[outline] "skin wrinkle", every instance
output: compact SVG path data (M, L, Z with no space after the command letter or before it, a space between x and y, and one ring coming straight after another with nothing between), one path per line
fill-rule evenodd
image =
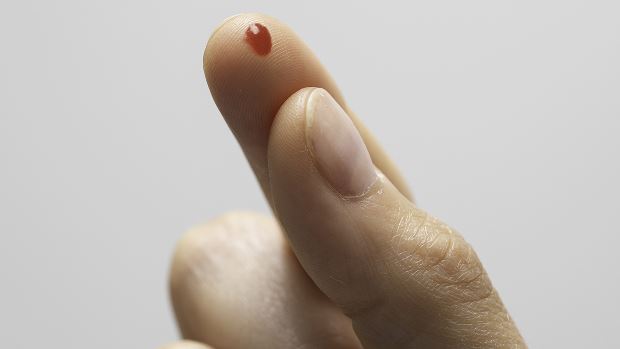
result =
M448 232L439 224L437 224L438 229L429 229L432 223L433 227L437 221L435 218L429 218L429 214L425 214L425 221L424 228L427 238L423 247L423 249L426 253L422 257L423 267L426 269L431 270L442 262L448 256L449 248L452 238ZM441 246L439 239L447 236L447 241Z
M346 284L343 280L339 279L332 275L329 275L329 278L335 281L341 285L344 286L346 286Z
M396 233L396 235L392 237L393 241L396 237L398 241L392 246L394 246L393 251L394 251L396 255L400 255L400 249L402 242L403 238L403 234L399 233L402 231L403 222L407 216L401 215L401 210L402 210L400 205L398 205L397 210L397 216L398 216L402 217L398 220L398 223L394 229L393 229Z
M400 205L396 211L396 219L393 228L396 232L392 239L393 249L401 267L401 273L408 274L409 280L417 283L421 280L426 280L422 285L433 295L433 289L454 299L449 303L460 305L483 301L493 296L494 292L471 246L464 241L461 236L449 227L423 211L416 211L422 215L412 213L404 213ZM477 325L471 323L475 316L485 319L484 315L477 313L472 313L468 320L460 319L459 325L479 328L480 325L488 326L488 320L482 324ZM443 244L438 245L434 242L443 237L449 237ZM410 246L415 246L414 250L407 248L407 241L411 242ZM495 307L497 313L503 312L503 307ZM473 288L473 291L463 292L466 288ZM434 254L439 257L428 259ZM409 299L415 299L415 292ZM438 299L448 299L444 295ZM439 278L434 276L438 274L443 276ZM428 250L425 257L424 249ZM405 284L404 287L412 287ZM412 343L417 341L413 338ZM432 263L428 264L429 259Z
M437 266L438 276L443 276L447 279L444 281L451 283L459 283L470 271L475 270L475 275L479 274L481 270L481 266L476 255L472 254L473 250L469 244L461 237L456 235L452 235L453 248L447 252L444 259L435 266Z
M433 252L436 248L433 242L442 234L434 230L429 230L429 226L433 223L434 218L424 211L416 210L419 215L416 215L414 211L409 211L401 217L400 221L405 220L407 224L398 224L399 231L394 235L398 237L396 249L399 260L411 265L410 271L414 269L428 269L438 263L433 260L438 258L431 258L434 263L424 263L428 256L438 254ZM440 256L445 255L445 248L440 250ZM404 247L407 242L409 243Z
M413 278L417 278L421 274L427 275L438 287L448 293L468 291L463 293L468 297L462 301L467 301L472 297L477 300L488 296L488 279L482 280L478 286L474 281L479 280L484 274L479 261L470 245L464 241L461 237L446 225L424 212L422 222L415 224L416 219L408 218L407 229L397 232L399 244L397 248L398 254L398 260L403 272ZM443 236L449 238L439 247L433 242ZM403 240L412 242L409 249L403 247ZM396 226L402 230L400 221ZM403 256L403 249L407 250L407 254ZM402 237L409 232L408 237ZM415 215L410 213L409 217ZM473 291L468 289L474 287ZM429 259L432 263L428 263Z
M486 347L490 343L496 342L507 343L507 341L516 345L520 343L519 339L503 329L511 324L506 321L511 321L509 317L503 315L505 311L494 290L494 297L490 297L484 300L488 304L485 306L473 306L460 304L450 310L445 310L439 315L447 320L448 326L452 334L450 337L466 339L469 338L474 341L478 341L479 345L474 347Z
M399 205L397 215L401 217L395 233L398 237L398 241L396 246L396 250L398 257L407 252L401 250L401 248L405 240L408 241L415 239L421 227L423 226L427 219L427 214L424 215L422 219L422 223L417 225L413 232L405 239L405 232L411 231L411 227L414 223L413 219L414 215L413 211L407 210L403 210L401 205ZM408 254L412 254L414 252L409 250ZM401 224L404 220L406 224ZM404 214L401 212L403 211L407 212Z
M392 217L401 217L394 225L399 232L398 234L393 234L392 240L405 237L406 233L417 230L416 228L421 228L424 224L415 224L415 215L409 210L404 210L403 205L399 205L395 208L384 207L386 209L391 210L396 213ZM354 319L354 323L367 322L365 319L375 317L379 313L389 311L388 309L392 309L391 313L396 314L400 312L394 309L388 302L386 297L385 301L372 304L352 312L345 313ZM364 200L366 212L368 211L368 207L377 208L381 208L385 206L379 203L382 201L371 195L368 200ZM421 218L424 223L427 218L426 214L421 216L417 216L418 220ZM403 253L392 253L400 259L403 259ZM413 331L409 326L407 329L402 329L403 333L407 331ZM422 326L416 326L416 333L418 333ZM387 294L394 292L394 288L390 286L391 290ZM357 221L353 221L358 230ZM390 246L394 251L394 242ZM388 280L398 276L388 273L393 275ZM410 253L407 258L412 258ZM375 217L369 211L371 217ZM397 315L399 317L404 315ZM422 307L416 307L419 309ZM396 331L395 327L393 330Z

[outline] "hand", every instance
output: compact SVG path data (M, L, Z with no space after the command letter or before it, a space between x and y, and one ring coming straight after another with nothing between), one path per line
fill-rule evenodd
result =
M312 53L288 27L269 17L253 14L231 17L215 31L207 45L204 57L205 75L215 102L241 146L276 217L272 218L245 212L229 213L186 234L178 244L171 272L171 292L174 309L183 337L218 348L505 348L526 347L473 249L459 234L415 205L403 177L369 132L346 104L333 81ZM171 348L204 348L204 344L180 341Z

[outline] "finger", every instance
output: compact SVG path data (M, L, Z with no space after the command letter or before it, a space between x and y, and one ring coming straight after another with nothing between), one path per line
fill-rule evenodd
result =
M258 14L241 14L233 17L224 22L212 35L205 50L204 59L205 76L215 102L241 146L265 194L269 200L266 154L267 141L271 124L278 109L291 94L303 87L315 86L324 88L334 95L341 105L346 106L345 102L332 79L314 55L298 37L285 25L270 17ZM373 159L377 165L405 195L409 196L409 191L400 173L372 136L357 118L350 113L355 123L360 129ZM272 47L268 54L257 54L246 39L248 30L256 23L262 25L262 33L269 33Z
M192 341L180 341L172 343L160 348L161 349L213 349L213 347L208 346L202 343L200 343Z
M274 207L299 261L318 287L351 317L355 331L365 348L401 348L413 346L484 347L492 344L497 347L514 347L522 344L521 339L473 250L460 236L444 224L417 208L398 191L386 177L376 171L360 136L344 112L324 89L303 89L287 100L278 113L272 126L268 151L269 172Z
M172 303L183 337L211 344L217 348L287 348L361 348L351 326L351 321L330 301L318 290L299 265L274 219L251 213L232 213L223 216L187 234L179 243L175 255L170 277Z

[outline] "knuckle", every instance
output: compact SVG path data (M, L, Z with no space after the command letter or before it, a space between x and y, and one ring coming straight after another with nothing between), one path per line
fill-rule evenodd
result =
M477 255L469 243L468 243L459 235L452 235L450 246L442 260L429 270L430 278L436 283L452 303L469 303L482 300L491 296L493 288L489 279Z
M416 209L404 216L397 225L396 233L393 237L397 261L403 271L411 278L415 278L417 284L421 284L435 296L454 303L466 303L484 299L490 297L493 292L493 288L487 275L477 255L470 244L465 241L461 235L442 222L423 211Z
M255 213L238 211L233 211L221 215L204 224L190 229L178 240L173 256L169 274L169 282L172 292L179 287L198 279L201 282L210 282L224 276L226 270L225 265L232 263L237 259L243 259L246 253L255 250L261 246L260 240L277 234L257 234L257 232L266 232L273 231L277 228L272 219Z

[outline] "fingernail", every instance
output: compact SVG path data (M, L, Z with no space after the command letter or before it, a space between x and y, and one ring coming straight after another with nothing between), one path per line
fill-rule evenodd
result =
M330 183L332 187L342 195L352 197L364 194L376 180L377 176L375 169L367 149L357 129L347 114L333 98L323 89L317 88L310 93L306 108L306 142L315 160L315 163L323 177Z

